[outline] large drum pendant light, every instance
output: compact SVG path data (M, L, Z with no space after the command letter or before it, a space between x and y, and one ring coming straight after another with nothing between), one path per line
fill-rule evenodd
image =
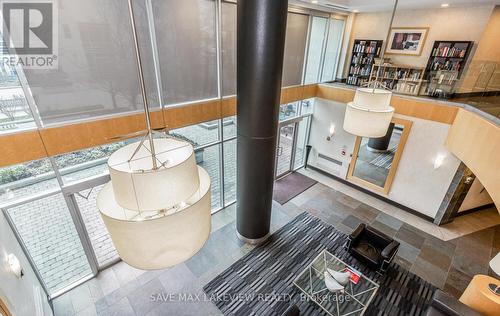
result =
M394 109L390 105L392 93L383 89L357 88L353 102L348 102L346 109L343 128L348 132L357 136L375 138L382 137L386 134L393 115Z
M392 92L387 89L383 83L378 81L379 76L384 60L384 54L385 50L383 50L381 56L381 63L377 69L375 80L373 82L369 82L366 88L359 88L355 91L354 101L347 103L343 127L345 131L357 136L375 138L382 137L386 134L392 119L394 108L390 106ZM399 0L395 0L395 4L393 10L386 39L389 37L397 6ZM386 46L388 41L386 40Z
M175 139L152 130L146 95L132 2L128 2L134 40L141 91L147 130L142 140L123 147L112 154L108 160L111 181L104 186L97 196L97 205L112 240L122 260L137 268L146 270L167 268L187 260L203 247L211 231L211 187L210 177L204 169L196 165L193 147L189 143ZM157 133L161 138L154 137Z

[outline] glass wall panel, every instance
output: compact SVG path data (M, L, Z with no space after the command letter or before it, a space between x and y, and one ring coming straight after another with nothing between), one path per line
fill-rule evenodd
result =
M233 116L229 117L223 118L223 136L224 140L234 137L236 137L237 125L237 120L236 116Z
M323 82L335 80L338 66L338 61L342 43L342 38L344 26L344 20L334 19L330 19L327 45L326 46L323 70L321 81Z
M60 155L54 157L57 166L62 177L64 183L67 183L84 179L99 175L107 174L108 172L107 160L112 153L124 146L138 140L139 139L131 139L123 141L104 145Z
M58 189L59 185L56 178L51 164L48 159L40 159L6 167L0 168L0 199L1 203L5 203L14 200L31 196L44 191Z
M323 50L323 46L326 33L326 29L328 21L328 18L313 16L312 19L312 24L310 34L309 45L307 57L307 62L305 80L304 79L305 84L314 83L318 82L321 68L321 59Z
M221 32L222 36L221 45L222 73L222 95L225 96L236 94L236 10L236 4L229 2L222 2L221 11Z
M192 101L217 97L217 64L216 49L215 0L153 0L152 4L162 83L164 104L171 104Z
M42 121L46 124L78 119L87 119L92 117L136 110L142 107L132 33L127 1L115 0L100 1L96 0L77 1L71 0L58 0L59 33L58 50L58 69L52 70L25 69L25 73ZM151 47L147 29L147 20L143 1L134 1L136 8L135 12L141 47L142 57L151 106L158 105L158 100L155 96L154 69L151 56Z
M23 90L19 81L17 73L15 69L11 67L6 63L0 63L0 134L14 132L28 129L37 128ZM2 47L4 47L3 40L0 33L0 39ZM0 57L3 57L3 50L0 54Z
M298 124L297 138L296 142L294 164L293 168L295 169L299 168L303 166L305 162L305 146L307 145L307 141L310 116L306 116Z
M71 284L92 273L86 256L65 201L61 193L8 209L7 212L20 236L26 248L50 293L57 291Z
M286 104L280 105L279 121L281 121L298 116L299 115L299 111L298 102L294 102Z
M278 145L277 150L276 173L275 177L279 177L288 172L291 171L292 165L292 155L294 134L296 129L296 123L291 123L280 127L279 132Z
M189 126L171 130L170 135L188 142L195 148L211 143L215 142L219 140L219 120L214 120L212 121L205 122L195 125L191 125Z
M100 185L77 193L74 196L80 212L93 249L97 259L99 267L102 267L119 259L119 256L116 250L109 234L107 230L97 207L96 201L97 195L104 185Z
M237 158L236 160L237 152L237 143L236 139L230 141L224 142L223 146L224 150L224 203L227 204L236 201L236 190Z
M301 108L301 115L307 114L311 114L313 113L314 105L314 98L309 98L311 99L307 99L300 101L299 101Z
M220 145L219 144L205 148L196 150L195 151L198 165L204 168L208 173L211 179L212 209L213 210L221 207L221 188L220 169L221 165L220 156Z
M285 50L283 66L283 73L282 86L300 85L302 82L303 67L307 37L309 19L308 15L288 12L287 23L285 45Z

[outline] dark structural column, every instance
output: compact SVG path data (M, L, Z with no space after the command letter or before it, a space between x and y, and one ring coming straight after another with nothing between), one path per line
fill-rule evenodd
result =
M271 215L278 118L283 62L288 0L239 0L237 7L237 165L237 229L238 237L246 242L255 244L263 242L269 236Z
M371 151L378 152L384 152L388 150L388 148L392 135L395 124L394 123L390 123L389 127L385 136L378 138L370 138L368 142L367 149Z

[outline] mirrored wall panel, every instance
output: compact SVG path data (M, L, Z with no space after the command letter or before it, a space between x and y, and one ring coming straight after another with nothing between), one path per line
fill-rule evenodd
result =
M393 123L391 123L385 136L378 138L357 137L350 169L349 172L349 179L379 191L388 192L397 168L398 163L411 127L411 122L399 119L393 119Z

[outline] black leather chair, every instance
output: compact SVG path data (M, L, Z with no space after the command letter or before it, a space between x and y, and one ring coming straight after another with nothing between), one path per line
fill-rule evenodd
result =
M455 298L449 294L442 291L438 289L434 294L431 304L426 312L426 316L480 316L481 314L472 309L466 305L462 303Z
M380 272L385 272L398 251L399 243L383 233L362 223L350 234L347 245L347 249L351 255L364 263L371 268Z

